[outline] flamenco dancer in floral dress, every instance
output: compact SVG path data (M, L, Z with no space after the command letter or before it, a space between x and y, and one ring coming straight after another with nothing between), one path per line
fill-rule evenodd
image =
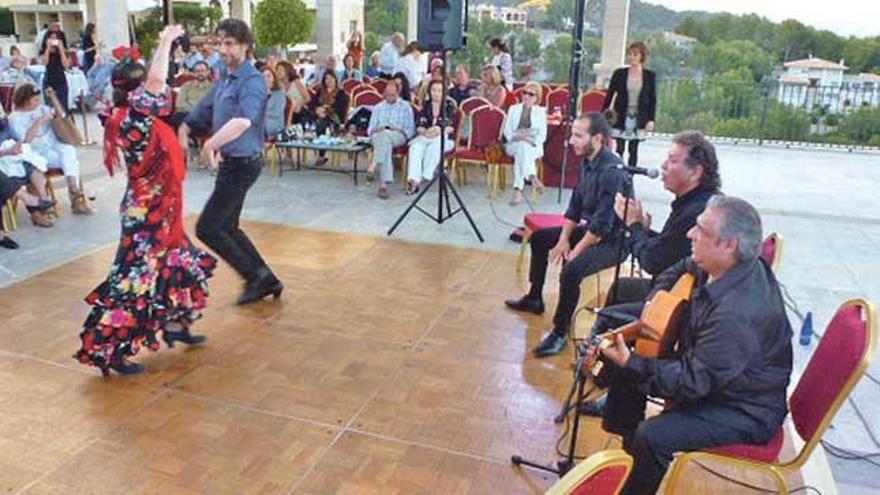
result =
M75 356L81 363L98 366L106 377L112 369L121 374L136 374L144 371L146 366L126 360L145 346L154 351L159 349L158 333L170 348L177 341L192 345L204 342L206 337L192 334L189 329L206 305L207 283L217 263L215 258L193 245L184 233L182 219L183 202L182 193L185 170L184 154L172 128L156 117L171 113L171 104L164 92L172 41L184 33L180 26L168 26L162 31L149 71L136 61L139 54L129 53L114 69L112 79L114 90L114 107L105 127L105 164L112 175L119 164L119 150L124 157L128 175L127 188L120 207L122 233L117 253L108 278L89 294L85 301L94 307L86 320L81 334L82 346Z

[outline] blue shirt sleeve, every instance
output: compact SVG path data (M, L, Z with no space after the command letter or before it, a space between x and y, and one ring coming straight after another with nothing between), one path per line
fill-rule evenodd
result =
M245 118L251 121L251 126L262 126L266 104L268 96L268 91L263 76L259 73L250 76L243 82L239 96L239 111L237 117Z
M213 108L214 95L218 88L218 84L213 84L211 89L197 104L189 113L185 119L185 123L190 127L201 126L209 128L211 127Z

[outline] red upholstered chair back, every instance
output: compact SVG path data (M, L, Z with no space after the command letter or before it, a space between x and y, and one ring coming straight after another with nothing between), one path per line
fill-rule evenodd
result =
M190 81L195 80L195 75L187 73L183 73L176 76L174 81L174 85L180 87Z
M377 79L373 81L370 84L378 93L383 94L387 85L387 80L381 79Z
M592 455L578 464L544 493L548 495L615 495L619 493L628 476L632 466L632 458L622 450L603 450Z
M581 113L596 112L601 112L606 93L604 91L590 90L581 96L580 101Z
M362 83L354 79L346 79L342 84L343 89L346 93L351 94L353 90L357 87L362 85Z
M382 101L383 97L378 93L374 91L365 91L359 93L354 96L353 101L353 107L355 108L366 105L368 106L372 106L376 105Z
M505 117L505 113L496 107L490 105L478 108L471 113L471 126L470 137L468 145L468 149L482 149L500 141L502 127Z
M561 88L553 90L548 96L547 105L548 113L553 112L556 107L559 107L563 115L568 115L568 111L570 104L570 94L567 89Z
M477 96L463 100L459 108L466 116L478 108L485 106L492 105L487 99Z
M350 94L350 98L353 100L357 95L363 92L376 92L374 88L371 85L363 84L353 88Z
M838 310L830 322L796 387L789 401L792 420L798 433L807 444L804 448L807 455L821 438L837 411L868 367L876 342L874 314L869 302L862 300L852 300L844 303Z
M772 233L764 239L762 244L761 257L764 261L770 265L774 272L777 272L782 259L782 255L783 241L782 236L776 233Z
M0 103L8 116L12 111L12 98L15 88L14 84L0 84Z

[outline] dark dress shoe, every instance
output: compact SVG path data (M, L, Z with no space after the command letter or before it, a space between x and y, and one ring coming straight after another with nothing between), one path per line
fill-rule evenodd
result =
M248 286L242 295L238 299L236 304L240 306L259 301L270 295L276 299L280 298L284 287L281 281L271 273L259 279L253 284Z
M147 370L145 365L128 361L123 358L112 360L108 367L121 375L133 375L142 373ZM105 376L109 376L109 371L102 369Z
M505 305L510 308L519 311L528 312L539 315L543 314L545 310L545 307L542 299L532 298L527 295L519 299L511 299L505 301Z
M205 336L201 335L195 335L190 333L189 330L173 331L166 331L163 332L162 338L169 348L173 348L175 343L178 341L188 345L199 345L203 343L207 340Z
M579 413L582 414L594 417L602 417L604 413L605 407L607 400L607 396L604 396L594 401L582 403L579 408Z
M546 357L558 354L567 346L567 338L563 335L561 336L554 331L551 331L546 334L538 345L532 351L535 357Z
M1 246L7 249L17 249L20 247L18 243L8 236L4 236L0 241L0 246Z

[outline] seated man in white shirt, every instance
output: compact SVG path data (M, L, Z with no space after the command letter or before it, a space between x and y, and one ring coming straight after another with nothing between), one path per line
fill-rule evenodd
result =
M372 181L378 167L380 174L380 185L377 195L382 199L388 199L390 195L388 185L393 182L393 149L404 144L413 136L415 129L414 117L412 108L408 102L399 98L399 88L396 81L390 80L387 85L385 91L385 100L374 107L371 116L368 131L373 148L372 161L367 172L368 183Z

